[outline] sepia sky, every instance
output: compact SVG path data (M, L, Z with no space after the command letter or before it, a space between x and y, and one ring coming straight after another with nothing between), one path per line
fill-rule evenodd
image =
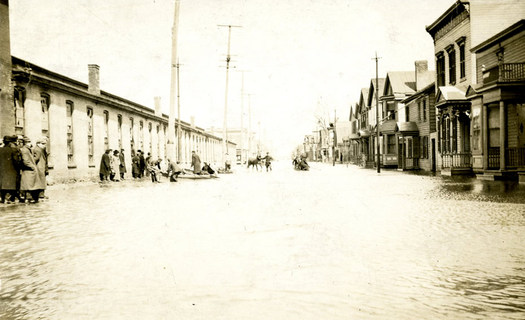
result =
M244 93L253 95L244 99L244 127L249 127L248 110L251 104L251 126L268 144L272 153L282 155L287 154L316 128L316 116L333 119L335 109L339 119L348 120L350 106L357 102L361 87L368 87L371 78L375 77L375 64L372 59L376 51L379 57L379 77L384 77L387 71L413 71L415 60L429 60L429 69L434 69L432 38L424 29L453 4L452 0L227 0L180 0L178 51L180 64L181 119L188 121L194 115L196 125L205 128L222 127L225 101L226 71L224 67L228 40L228 30L217 25L238 25L243 27L232 29L231 42L232 59L228 95L228 127L240 127L241 111L241 70L246 70L244 78ZM13 55L87 84L87 65L92 63L100 65L101 89L152 108L154 96L161 96L163 112L168 115L170 96L171 32L173 21L174 0L41 0L19 0L10 2L11 51Z

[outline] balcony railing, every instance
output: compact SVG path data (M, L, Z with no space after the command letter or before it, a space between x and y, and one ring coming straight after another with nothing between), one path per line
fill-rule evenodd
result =
M483 72L483 84L485 85L490 84L496 82L506 82L521 81L525 81L525 63L505 63L498 65L484 71Z
M472 156L470 152L465 152L463 153L458 153L442 154L442 167L445 168L471 168L472 166Z

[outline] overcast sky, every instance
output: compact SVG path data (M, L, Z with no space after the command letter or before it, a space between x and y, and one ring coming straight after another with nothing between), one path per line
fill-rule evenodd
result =
M244 79L244 94L251 94L252 129L258 131L260 121L261 135L269 141L274 153L288 153L315 129L316 115L333 118L335 109L340 119L348 119L350 106L357 102L362 87L368 87L371 78L375 77L375 64L372 58L377 50L379 61L379 77L384 77L387 71L413 71L414 60L428 60L430 69L434 69L432 38L424 29L453 4L455 0L317 0L180 0L178 49L180 64L181 111L183 120L188 121L192 115L199 127L222 127L225 101L226 71L224 67L228 40L228 30L217 25L239 25L243 28L232 28L231 43L232 58L228 96L228 127L240 127L241 111L241 73L237 70L247 70ZM87 83L87 64L95 63L101 67L101 89L153 108L153 96L160 96L164 113L169 114L171 47L171 30L173 23L174 0L40 0L10 1L11 47L13 55L77 80ZM244 97L244 127L248 126L249 99Z

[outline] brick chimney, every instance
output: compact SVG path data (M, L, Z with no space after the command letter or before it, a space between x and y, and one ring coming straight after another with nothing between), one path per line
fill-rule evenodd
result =
M89 75L88 92L96 95L100 95L100 79L99 72L100 68L98 65L94 64L89 64L88 67L88 77Z
M420 61L415 61L415 73L416 91L420 90L429 84L433 80L433 76L428 71L428 61L426 60L418 60Z
M161 97L159 96L155 96L154 99L155 111L155 115L159 117L162 117L161 104Z
M0 120L0 137L6 135L10 135L14 133L14 127L15 119L13 109L13 91L11 83L12 69L12 60L10 48L9 10L9 1L0 0Z

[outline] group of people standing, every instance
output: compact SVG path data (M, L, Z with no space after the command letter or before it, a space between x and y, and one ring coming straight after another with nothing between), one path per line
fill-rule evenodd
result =
M30 138L23 136L4 136L0 144L0 203L12 203L17 200L21 203L29 202L34 203L39 202L39 199L45 197L44 192L46 188L46 177L49 171L48 162L49 154L46 148L47 142L47 138L42 138L36 141L36 146L33 146Z
M107 149L105 153L102 156L100 166L99 175L101 181L106 181L110 180L113 181L117 181L124 180L124 176L127 171L125 166L124 149L120 149L122 151Z

